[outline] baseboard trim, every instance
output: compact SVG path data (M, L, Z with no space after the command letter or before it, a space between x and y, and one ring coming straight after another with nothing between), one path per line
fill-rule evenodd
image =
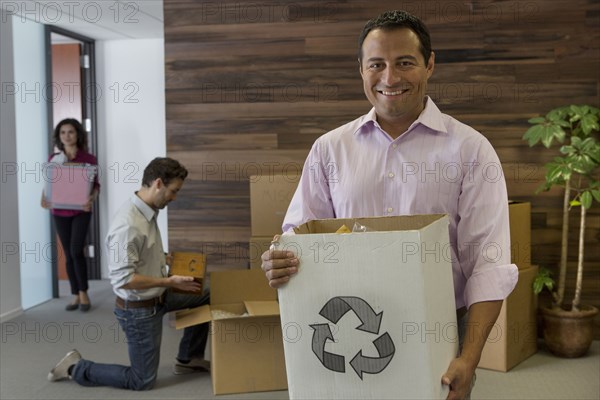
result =
M0 323L3 323L11 320L23 314L23 310L21 307L18 307L18 308L7 312L2 314L0 314Z

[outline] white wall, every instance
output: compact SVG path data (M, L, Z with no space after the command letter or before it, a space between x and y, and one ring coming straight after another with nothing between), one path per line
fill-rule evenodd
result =
M107 278L107 253L104 242L111 219L121 205L140 187L144 168L154 157L166 155L164 48L164 39L139 39L135 40L96 41L96 55L97 79L101 92L98 96L98 146L99 164L101 168L100 221L101 252L102 277ZM164 245L166 251L168 240L166 210L162 210L159 216L158 222Z
M47 106L46 99L52 97L51 86L46 85L45 26L29 20L13 17L13 25L14 78L20 90L15 94L15 107L17 160L19 169L18 196L19 208L18 212L21 271L21 290L22 308L26 309L46 301L52 298L52 250L49 211L40 206L41 195L46 179L43 166L48 157L48 142L50 134L47 124Z
M11 82L14 82L13 67L12 19L7 17L0 8L0 47L2 54L0 58L0 79L3 96L0 102L0 160L1 170L0 211L0 237L1 253L0 282L0 323L18 315L22 312L21 303L19 250L18 205L17 189L18 185L18 172L14 173L17 167L16 150L15 106L14 98L4 96Z

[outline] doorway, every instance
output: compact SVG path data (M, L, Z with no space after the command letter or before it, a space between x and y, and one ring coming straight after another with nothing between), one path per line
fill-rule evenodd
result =
M95 56L94 40L90 38L53 26L46 25L45 30L46 35L47 73L47 82L51 82L52 92L51 100L47 102L48 106L48 132L53 132L55 126L62 120L66 118L74 118L80 121L87 132L89 152L97 157L96 101ZM101 279L99 241L99 216L98 197L92 211L92 216L86 239L85 252L89 279ZM52 246L52 294L54 298L60 297L59 288L59 280L67 280L64 252L55 230L54 222L51 217L51 236L55 245ZM51 139L48 150L49 154L56 152Z

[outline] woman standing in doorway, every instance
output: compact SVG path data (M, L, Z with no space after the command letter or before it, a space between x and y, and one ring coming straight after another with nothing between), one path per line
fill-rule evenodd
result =
M87 293L88 289L88 281L87 266L83 250L91 216L92 205L99 193L99 183L96 175L92 190L82 210L73 210L52 208L42 195L42 207L51 209L58 235L62 244L66 259L66 270L70 283L72 293L75 297L65 308L68 312L78 309L84 312L89 311L91 304ZM51 155L48 161L53 163L74 165L78 164L97 165L97 158L88 152L86 132L80 122L75 119L64 119L56 126L53 136L55 148L60 152Z

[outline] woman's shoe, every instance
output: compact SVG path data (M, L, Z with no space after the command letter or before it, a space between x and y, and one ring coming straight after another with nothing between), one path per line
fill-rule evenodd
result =
M89 303L85 304L81 303L77 306L79 307L79 310L83 311L81 312L86 312L90 310L91 306L91 304Z
M80 306L80 304L78 303L69 303L65 308L66 311L72 311L77 310Z

